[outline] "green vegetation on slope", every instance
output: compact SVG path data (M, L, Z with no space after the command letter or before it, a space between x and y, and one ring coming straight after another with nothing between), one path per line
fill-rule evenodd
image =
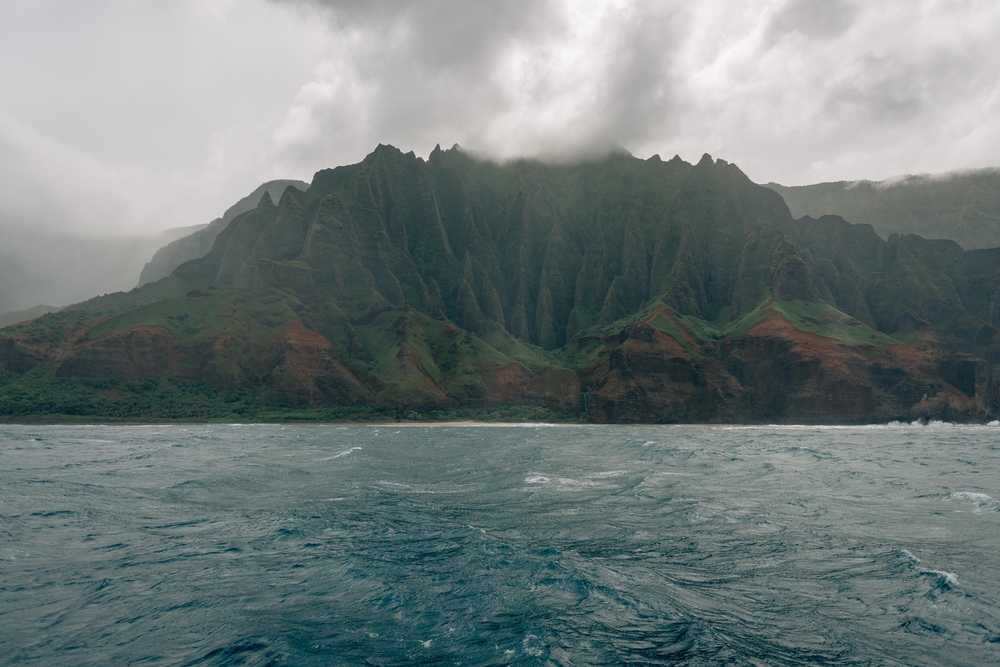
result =
M796 329L841 341L849 345L869 345L879 347L887 345L899 344L901 341L876 331L859 321L846 315L824 303L812 303L801 301L774 302L772 308L783 315Z
M115 379L94 379L50 378L38 371L22 375L0 372L0 422L92 423L96 420L111 423L175 421L231 423L274 422L278 421L307 422L349 421L360 422L427 422L467 420L491 422L580 422L580 415L538 406L445 407L423 409L393 405L336 406L298 406L274 404L251 392L222 390L196 382L159 378L133 382L121 382Z

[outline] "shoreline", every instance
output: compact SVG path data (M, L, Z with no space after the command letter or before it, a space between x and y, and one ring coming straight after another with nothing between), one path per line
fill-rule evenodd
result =
M488 421L466 420L444 421L339 421L314 420L234 421L192 420L132 420L110 421L47 420L27 421L0 421L0 426L78 426L82 427L145 426L305 426L386 427L398 428L459 426L464 427L512 427L601 426L628 427L706 427L739 428L858 428L879 426L917 427L934 425L1000 427L1000 420L953 422L938 420L904 420L895 419L884 421L858 422L785 422L713 422L667 423L644 422L638 423L612 423L540 421Z

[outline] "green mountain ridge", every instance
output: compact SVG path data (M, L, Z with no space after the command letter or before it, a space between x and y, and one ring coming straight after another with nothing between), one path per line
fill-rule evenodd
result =
M836 216L794 219L780 194L751 182L736 166L706 155L696 164L616 153L600 159L559 166L526 159L500 164L476 159L459 148L435 149L427 160L381 145L361 163L318 172L305 192L289 186L276 198L265 192L256 207L238 215L217 235L208 254L179 265L170 276L123 294L108 295L0 332L0 362L7 371L0 412L12 419L39 415L31 404L45 402L44 414L96 414L132 418L237 418L454 415L561 415L565 418L619 422L874 421L902 418L988 419L1000 412L1000 338L1000 249L965 251L957 243L896 234L882 240L870 225L853 225ZM172 396L142 405L143 382ZM84 385L93 397L79 404Z
M305 191L309 184L295 180L273 180L263 184L228 209L222 216L205 225L201 225L184 236L174 239L158 249L144 266L140 274L138 286L167 277L182 263L202 257L210 251L216 237L235 217L254 208L260 200L261 196L266 192L273 197L278 197L289 185Z
M871 224L877 232L885 238L894 233L913 233L927 238L955 240L965 249L982 249L1000 246L1000 167L943 174L898 177L881 181L844 181L792 187L771 183L765 186L781 194L795 217L837 215L856 223Z

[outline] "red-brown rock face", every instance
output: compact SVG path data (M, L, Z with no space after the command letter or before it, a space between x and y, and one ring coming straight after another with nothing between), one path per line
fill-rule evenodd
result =
M325 337L306 328L297 320L293 320L262 349L235 340L227 334L181 342L162 326L140 326L107 335L95 340L65 345L56 352L56 377L113 378L123 381L135 381L160 376L199 381L219 388L234 389L264 385L271 399L277 403L294 405L321 404L352 405L371 401L370 393L346 368L339 354Z
M484 380L486 384L486 401L491 404L542 405L555 409L573 412L578 409L580 390L580 378L575 372L565 369L551 369L541 374L534 374L519 363L513 363L495 368L493 372L485 375Z
M0 336L0 369L8 370L17 373L23 373L37 366L44 361L42 356L34 353L16 340L5 336Z
M672 337L644 323L632 323L609 341L607 361L584 371L584 382L592 389L585 397L587 414L599 422L674 422L737 421L744 418L742 412L745 390L727 373L718 360L710 357L696 357Z
M353 405L371 401L371 394L344 365L341 357L325 337L306 328L297 320L293 320L267 344L263 353L264 383L272 400L281 403L296 405L313 404L330 404Z
M773 312L743 338L724 343L716 355L696 355L669 336L641 323L632 324L607 346L607 361L588 370L584 380L592 389L588 396L588 414L597 421L634 422L862 422L922 418L962 420L987 418L998 397L996 373L990 364L966 355L950 355L920 350L900 344L881 347L848 345L836 340L797 330L781 314Z
M163 327L144 325L111 334L64 351L55 371L56 377L115 378L124 381L137 381L159 376L181 376L174 336Z
M225 389L262 388L267 399L279 405L353 405L379 403L419 409L443 406L540 405L570 413L582 409L588 418L600 422L652 423L745 422L863 422L921 418L956 420L995 419L1000 408L1000 373L991 363L967 354L946 353L928 344L924 349L899 344L880 347L853 345L796 329L778 312L772 312L742 338L714 343L696 338L667 308L608 336L595 364L578 372L554 367L537 374L517 362L476 372L475 382L453 380L440 387L425 370L419 352L408 342L402 343L394 360L407 382L389 386L370 376L366 387L349 369L330 341L295 318L263 346L235 339L228 334L180 341L163 326L139 326L91 340L70 339L44 356L11 338L0 338L0 365L18 373L49 361L56 377L107 378L136 381L162 376L194 380ZM662 316L669 321L658 330L649 324Z

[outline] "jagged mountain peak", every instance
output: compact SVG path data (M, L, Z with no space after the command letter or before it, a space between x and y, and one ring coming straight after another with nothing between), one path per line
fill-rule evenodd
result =
M794 219L779 194L755 184L735 165L706 155L697 163L640 159L623 152L562 164L528 158L499 164L454 148L436 148L427 161L382 144L358 164L318 171L308 189L284 188L276 204L270 194L228 223L205 256L182 264L171 277L126 295L80 307L101 322L54 352L66 374L90 367L80 359L125 353L121 368L142 375L130 345L174 344L179 358L163 372L266 388L276 396L300 396L307 400L367 400L429 406L503 396L507 381L523 398L533 377L555 372L572 406L580 390L608 397L601 419L626 419L617 406L671 388L687 411L700 395L716 420L777 413L778 388L764 398L767 358L839 358L816 383L848 373L844 382L869 382L878 367L897 368L911 382L871 400L882 406L908 401L908 411L939 381L973 398L1000 355L1000 277L997 251L965 252L955 244L908 236L878 237L871 228L834 217ZM30 366L31 353L9 345L9 358ZM941 361L961 352L979 361ZM911 352L878 352L899 345Z

